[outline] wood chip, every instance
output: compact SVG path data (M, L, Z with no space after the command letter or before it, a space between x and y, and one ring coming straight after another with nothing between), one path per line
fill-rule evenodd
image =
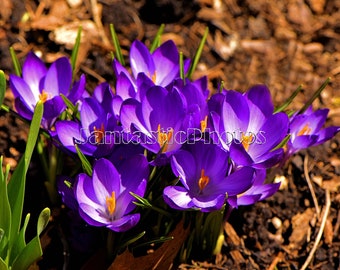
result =
M289 238L289 243L288 247L291 251L292 250L300 249L306 241L307 239L308 231L310 228L310 223L315 214L315 211L311 208L307 208L303 213L299 213L295 215L292 219L292 227L293 229L292 233Z

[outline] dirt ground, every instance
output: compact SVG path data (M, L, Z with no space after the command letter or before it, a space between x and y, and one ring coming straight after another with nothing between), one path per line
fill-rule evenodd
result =
M327 78L331 76L331 82L314 103L315 107L330 109L327 125L340 125L340 1L336 0L199 0L191 1L169 0L86 0L82 1L70 0L45 0L37 1L3 0L0 12L0 69L4 70L7 76L14 71L9 51L11 45L21 61L30 50L41 53L44 61L51 62L63 55L70 55L79 24L84 28L78 62L78 75L85 72L87 79L87 88L90 92L98 82L107 81L113 85L114 80L111 64L111 53L114 49L111 41L109 24L114 24L126 59L131 41L138 39L150 44L161 24L166 24L162 40L172 39L186 58L192 58L203 35L205 28L209 27L209 34L194 79L206 74L209 79L209 86L212 91L223 81L225 88L244 91L252 85L262 82L269 87L276 105L281 104L302 83L304 89L288 109L299 109ZM174 269L336 269L340 269L340 197L338 193L340 185L340 134L322 146L313 147L296 155L284 169L270 171L269 178L280 178L282 182L280 191L272 197L251 207L242 207L233 212L225 228L226 240L220 255L205 261L196 260L185 264L174 265ZM24 150L27 137L27 126L10 114L0 111L0 152L4 157L5 164L15 166L20 155ZM57 207L53 209L53 218L43 238L44 257L33 269L63 269L63 237L60 233L58 220L62 209ZM24 211L31 212L34 221L35 209L42 209L47 203L39 168L39 162L33 162L29 172ZM97 256L74 262L73 269L100 269ZM13 107L13 97L8 90L5 103Z

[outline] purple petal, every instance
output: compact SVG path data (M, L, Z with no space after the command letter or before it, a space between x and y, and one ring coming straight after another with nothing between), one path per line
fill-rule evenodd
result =
M235 91L229 90L226 95L226 98L223 104L222 111L222 119L224 126L224 131L233 134L237 135L237 133L246 131L248 126L249 118L249 109L245 97L241 94ZM235 137L233 138L240 139Z
M185 188L178 186L167 186L163 191L163 198L164 200L171 208L179 210L184 210L192 208L193 206L191 202L192 201L189 195L188 196L188 192Z
M85 91L86 79L85 75L83 73L80 77L79 81L76 82L71 89L68 95L67 96L70 101L74 103L75 103L83 97Z
M105 205L107 196L110 197L112 192L115 192L117 198L121 191L120 188L120 184L121 178L118 172L111 162L107 160L102 158L102 159L97 160L94 166L92 179L94 192L96 196L100 201L102 205Z
M110 224L110 220L103 215L100 215L98 211L99 208L100 210L100 205L89 205L85 203L79 203L79 213L82 218L83 219L90 225L99 227L104 226Z
M262 155L271 150L280 143L287 134L289 121L287 115L284 113L278 113L268 117L266 123L261 127L260 131L263 136L264 142L262 139L261 142L256 140L255 143L249 145L249 153L251 157L255 160L258 156Z
M249 89L246 94L247 98L256 106L260 109L265 116L268 117L273 113L274 108L271 97L270 90L264 85L256 85Z
M61 93L67 96L67 95L69 91L72 80L72 69L69 61L66 57L62 57L62 58L57 59L51 66L47 72L46 75L44 83L44 90L49 94L52 96L56 96L60 94Z
M138 73L144 72L142 73L144 73L151 78L154 75L155 69L154 63L151 55L149 51L145 45L141 42L137 40L136 40L132 43L130 51L130 61L131 69L135 78L137 78Z
M220 189L226 192L227 192L228 196L232 196L240 194L244 192L248 189L249 189L254 180L254 174L255 170L253 168L249 167L243 167L226 177L225 181L221 181L220 186L219 186L215 188Z
M318 133L318 137L317 144L320 144L328 140L333 138L339 131L340 133L340 127L336 126L332 126L323 129Z
M103 124L105 129L106 127L106 121L107 119L106 114L103 110L102 106L98 103L98 101L93 98L86 98L82 104L80 111L80 116L83 129L84 128L83 132L88 136L90 136L94 130L95 126L99 130Z
M152 55L153 61L155 65L156 73L156 78L155 83L164 87L171 83L175 78L179 76L179 54L176 46L173 41L169 40L156 49Z
M133 214L125 216L117 220L112 221L107 227L107 228L112 230L116 232L124 232L130 229L136 225L139 222L140 218L140 214L138 213L134 214Z
M237 165L248 166L252 165L254 162L252 158L249 154L244 148L242 144L240 143L233 142L230 146L230 156L231 158Z
M171 157L171 161L170 162L172 170L175 175L175 176L180 177L180 180L187 189L189 189L189 186L193 185L192 181L195 181L195 178L197 174L197 170L194 157L191 153L187 151L179 150ZM189 183L186 182L189 181Z
M28 84L35 96L38 96L40 92L40 86L41 80L45 75L47 71L47 69L43 61L32 52L29 52L27 56L25 61L23 65L22 74L23 80Z
M226 201L226 195L224 194L219 194L221 195L212 194L214 195L206 196L198 196L193 198L192 201L192 202L196 208L198 208L203 212L210 212L215 211L221 209L224 204Z
M135 88L133 84L129 78L126 74L122 72L117 76L116 89L116 94L122 98L124 100L128 99L129 98L135 98L136 96L136 92Z
M37 93L33 93L29 86L23 79L15 75L10 75L10 86L12 90L14 95L16 98L20 97L22 102L33 112L35 106L39 99L39 92Z

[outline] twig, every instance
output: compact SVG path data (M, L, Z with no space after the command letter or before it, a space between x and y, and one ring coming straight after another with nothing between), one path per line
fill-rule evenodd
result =
M99 5L98 4L97 0L91 0L91 4L93 19L97 27L99 34L100 35L105 46L110 46L110 42L108 38L105 33L103 25L101 19L101 13L102 11Z
M316 238L312 249L304 264L303 265L300 270L305 270L308 266L312 259L317 249L321 239L324 229L326 223L330 208L331 204L330 198L330 194L329 190L326 189L326 198L325 209L322 219L319 231Z
M267 269L268 270L272 270L276 269L277 264L281 261L283 257L283 253L281 252L279 252L277 256L274 259L271 264Z
M311 180L309 176L308 169L308 155L306 155L304 161L304 172L307 183L310 190L315 207L318 220L320 219L320 209L315 193Z

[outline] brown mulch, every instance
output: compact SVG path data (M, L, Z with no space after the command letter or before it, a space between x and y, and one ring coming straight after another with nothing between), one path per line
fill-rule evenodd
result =
M318 87L330 76L331 82L314 103L315 107L330 108L328 125L340 125L340 0L324 0L198 0L194 1L164 0L157 1L145 0L86 0L82 1L50 0L33 1L3 0L0 12L0 68L8 75L14 72L8 48L12 46L21 61L30 50L41 53L45 62L51 62L62 55L70 55L79 24L83 26L83 33L77 68L79 73L86 73L89 92L98 82L107 81L113 85L114 80L111 64L111 53L114 49L110 37L109 23L114 24L126 58L131 41L139 39L150 45L161 23L166 23L162 41L172 39L187 58L192 58L206 28L210 30L195 77L208 75L210 89L215 89L223 81L225 88L243 91L254 84L263 83L269 87L276 105L281 104L302 83L303 91L288 108L299 109ZM221 254L209 261L194 261L175 266L180 269L301 269L311 253L316 242L317 247L306 269L340 269L340 197L338 193L340 185L340 135L323 145L306 150L295 156L287 167L282 170L272 170L269 175L282 181L281 190L272 197L251 207L242 207L233 212L225 227L226 239ZM24 149L27 136L27 126L13 116L0 111L0 152L4 157L5 163L15 167L18 158ZM42 261L50 259L49 263L41 263L34 269L57 269L61 267L55 253L62 252L61 247L53 247L50 242L53 237L62 237L51 227L49 236L44 243L44 257ZM46 194L35 195L44 182L37 176L40 166L32 164L26 191L28 198L37 197L46 198ZM25 211L32 212L36 209L42 209L44 201L25 204ZM5 103L12 106L13 98L8 90ZM54 215L58 216L59 209L54 209ZM317 241L320 230L323 236Z

